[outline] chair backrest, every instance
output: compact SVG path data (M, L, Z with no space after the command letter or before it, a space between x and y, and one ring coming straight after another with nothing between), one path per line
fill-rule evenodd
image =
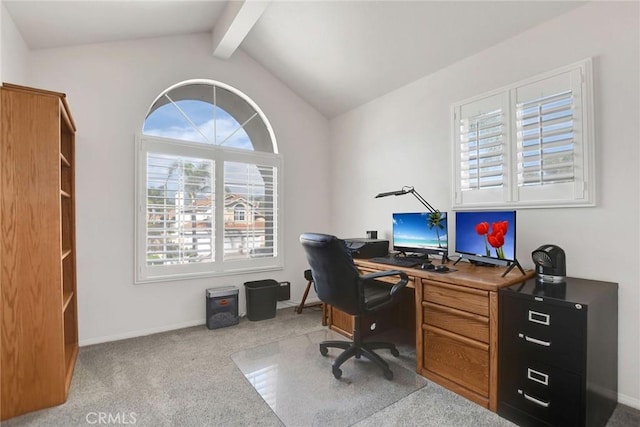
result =
M305 251L312 272L317 294L320 300L352 315L361 314L361 309L363 302L359 273L348 250L344 241L332 235L312 233L305 233L300 236L300 241Z

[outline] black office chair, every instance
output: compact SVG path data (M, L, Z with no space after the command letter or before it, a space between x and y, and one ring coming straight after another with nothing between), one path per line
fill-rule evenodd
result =
M405 273L395 270L360 275L346 246L344 241L330 235L310 233L304 233L299 238L306 253L313 277L319 299L328 304L355 317L353 336L353 342L343 341L324 341L319 344L320 352L323 356L327 356L329 347L345 349L332 363L332 374L338 379L342 376L341 365L350 358L364 356L382 368L385 377L390 380L394 377L386 361L373 351L379 349L389 349L396 358L400 354L394 344L382 342L363 342L361 334L361 316L375 312L391 304L407 284L409 278ZM399 276L399 280L395 285L375 280L375 279L389 276Z

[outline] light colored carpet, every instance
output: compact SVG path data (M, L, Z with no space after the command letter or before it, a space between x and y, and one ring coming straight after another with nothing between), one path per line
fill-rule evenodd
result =
M189 328L138 338L89 346L80 349L68 401L62 405L17 417L2 423L3 427L26 426L82 426L107 424L111 416L111 425L161 426L283 426L282 422L258 393L231 359L232 354L326 329L321 326L319 310L307 309L299 316L291 309L278 310L276 318L254 322L242 318L239 325L211 331L204 326ZM390 426L476 426L512 425L496 415L429 381L426 386L378 411L357 423L357 427ZM619 405L608 425L618 427L639 425L638 411ZM400 364L406 368L416 363L401 350ZM300 402L315 399L313 394L297 396ZM313 361L325 363L327 359L318 354ZM334 378L328 370L321 381ZM344 379L352 375L345 368ZM100 415L105 422L98 424ZM336 409L341 403L335 402Z

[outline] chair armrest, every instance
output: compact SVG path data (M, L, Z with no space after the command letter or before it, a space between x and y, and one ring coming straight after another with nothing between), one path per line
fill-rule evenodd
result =
M393 286L390 292L390 295L393 296L402 289L408 284L408 278L407 274L401 271L397 270L390 270L384 271L371 273L360 276L362 281L370 280L374 280L378 278L392 276L400 276L400 280L395 284Z

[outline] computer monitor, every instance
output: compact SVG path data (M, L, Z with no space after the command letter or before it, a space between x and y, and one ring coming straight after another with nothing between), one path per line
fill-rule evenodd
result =
M506 265L516 261L516 211L462 211L456 212L455 219L455 252L472 261L501 265Z
M420 212L416 213L393 213L393 250L407 253L432 254L438 254L442 255L444 260L448 252L448 233L447 216L446 212L437 212L433 213L425 212Z

